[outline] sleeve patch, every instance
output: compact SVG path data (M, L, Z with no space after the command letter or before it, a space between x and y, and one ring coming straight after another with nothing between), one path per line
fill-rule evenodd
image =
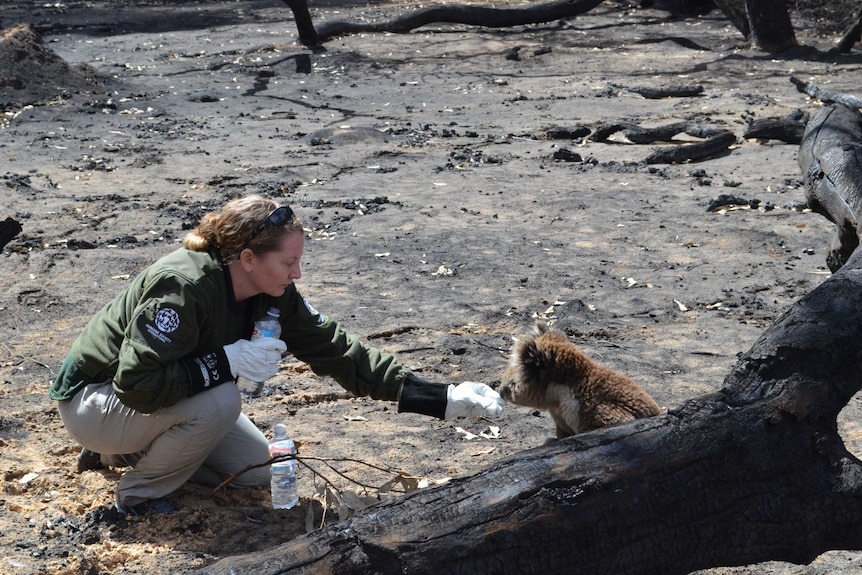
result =
M180 315L175 309L168 307L164 307L157 311L152 321L145 324L145 328L150 336L163 343L172 343L172 338L168 335L178 329L180 325Z
M310 304L306 298L303 298L303 302L306 308L309 312L311 314L317 318L317 324L319 325L323 323L324 319L322 315Z

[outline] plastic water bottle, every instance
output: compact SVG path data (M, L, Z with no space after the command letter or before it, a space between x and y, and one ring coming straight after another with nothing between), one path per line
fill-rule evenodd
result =
M272 507L276 509L289 509L295 506L298 502L296 478L296 462L293 458L271 464L271 487ZM287 436L286 428L282 423L274 426L274 436L269 445L270 458L288 454L296 454L295 443Z
M270 307L265 315L255 323L251 337L251 341L265 337L279 338L281 334L281 325L279 319L280 313L278 309L274 307ZM249 398L261 396L265 382L238 382L238 386L245 397Z
M251 337L251 341L265 337L279 338L281 334L281 325L279 320L280 312L276 307L270 307L265 315L256 322Z

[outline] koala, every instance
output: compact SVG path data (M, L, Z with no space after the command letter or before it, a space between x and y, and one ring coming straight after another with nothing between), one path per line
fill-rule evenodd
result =
M511 352L510 361L504 372L499 392L504 399L515 404L547 410L556 424L556 435L558 439L600 428L660 414L662 409L646 392L626 376L594 361L577 348L561 330L550 328L544 321L537 321L530 335L524 338L516 338Z

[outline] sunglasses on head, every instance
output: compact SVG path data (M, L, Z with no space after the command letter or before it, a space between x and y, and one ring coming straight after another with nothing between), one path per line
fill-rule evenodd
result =
M266 230L270 228L283 226L290 222L294 217L294 212L289 206L282 206L275 209L264 219L262 223L258 225L249 237L249 241L254 239Z

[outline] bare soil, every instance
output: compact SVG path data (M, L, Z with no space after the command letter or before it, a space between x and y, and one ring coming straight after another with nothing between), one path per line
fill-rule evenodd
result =
M0 5L0 183L0 218L15 218L24 230L2 250L0 281L0 570L21 575L186 573L225 556L267 548L338 516L311 498L324 481L303 468L299 508L272 511L267 490L217 491L189 484L171 496L180 513L111 524L99 521L122 469L75 473L77 446L66 433L46 390L71 343L88 319L146 265L172 250L202 215L238 195L258 192L292 205L307 223L308 237L301 289L315 307L432 380L499 382L510 340L539 317L553 321L595 358L634 377L663 407L718 389L737 358L788 306L829 277L824 258L831 224L806 209L796 145L741 138L750 121L819 108L790 84L791 74L831 90L854 92L862 79L860 54L829 54L856 3L801 3L792 10L802 48L780 56L753 52L719 11L678 18L663 9L609 1L586 15L554 23L494 30L452 25L429 26L405 35L357 35L333 41L315 52L297 44L292 14L278 1L76 0L55 3L9 0ZM265 431L284 421L306 457L328 458L350 481L318 461L308 460L338 491L374 494L398 470L428 483L475 472L491 462L541 443L554 432L548 414L511 405L498 419L445 422L396 412L391 404L351 396L289 359L245 412ZM670 144L634 145L619 134L601 144L574 134L575 128L623 120L650 127L686 120L730 130L739 137L731 151L686 165L648 165L642 162L654 149L693 140L683 134ZM858 573L862 554L832 551L805 568L777 562L707 572L763 574ZM326 0L312 3L315 21L388 18L413 6L406 2L352 4ZM702 84L701 97L645 99L628 88ZM850 449L860 452L859 404L854 399L842 415L840 429ZM724 194L746 201L710 211L710 201Z

